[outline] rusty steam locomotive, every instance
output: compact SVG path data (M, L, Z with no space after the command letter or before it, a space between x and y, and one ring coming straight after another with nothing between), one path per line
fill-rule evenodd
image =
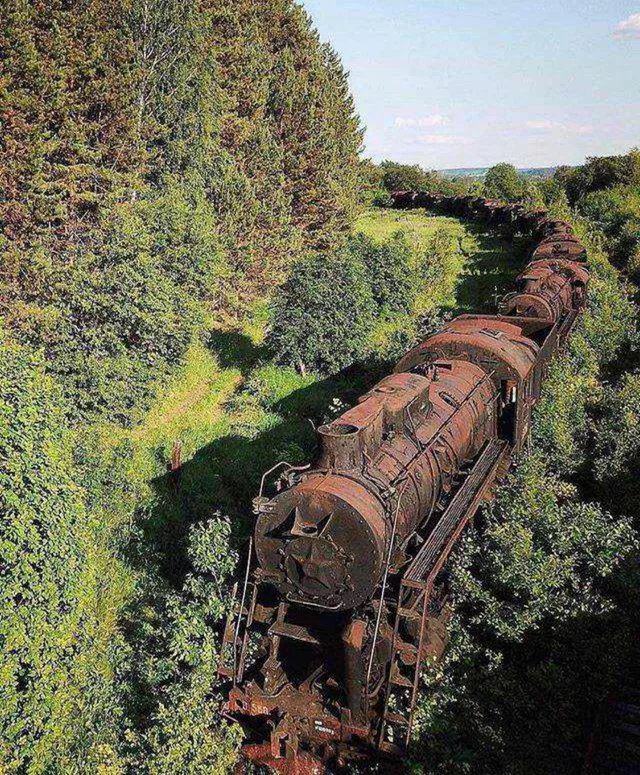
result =
M517 279L516 290L500 301L498 315L460 315L406 354L390 374L333 422L318 429L320 454L312 467L281 469L274 498L264 494L268 474L254 503L257 520L235 609L226 626L220 672L232 681L225 712L242 722L248 734L245 756L282 772L323 772L326 762L341 762L376 751L398 757L409 741L421 670L443 653L448 615L445 563L459 535L527 440L532 409L537 402L551 356L561 349L586 302L588 279L584 248L568 223L550 219L546 213L472 197L447 197L401 191L392 197L396 208L420 207L479 220L493 227L525 235L531 239L531 261Z

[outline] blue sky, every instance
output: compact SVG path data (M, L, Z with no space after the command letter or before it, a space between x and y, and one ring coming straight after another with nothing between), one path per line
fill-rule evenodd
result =
M391 158L432 168L483 166L506 160L522 167L580 163L586 156L620 153L640 144L640 0L538 0L534 3L515 0L302 0L322 36L339 52L347 69L359 113L367 128L366 153L376 160Z

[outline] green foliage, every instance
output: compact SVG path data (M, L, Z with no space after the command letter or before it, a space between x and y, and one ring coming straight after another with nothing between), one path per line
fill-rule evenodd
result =
M2 348L3 463L5 599L0 612L3 644L0 770L27 772L226 772L232 765L238 735L220 722L215 670L219 620L228 602L229 573L235 561L229 523L211 513L253 487L263 464L283 451L301 456L305 434L268 436L249 454L250 438L270 431L280 418L247 393L238 402L234 441L228 439L231 421L222 409L254 362L225 367L225 355L204 336L213 319L250 314L308 249L322 250L342 244L358 206L364 166L359 157L362 135L343 69L333 50L321 43L306 14L294 1L185 4L176 0L112 0L84 3L8 0L3 6L0 45L3 116L0 215L0 312L12 344ZM184 439L183 500L166 479L166 459L175 438ZM220 486L219 469L197 456L211 444L229 473ZM253 474L248 479L231 468L244 451ZM143 414L156 393L147 421L131 431L122 428ZM172 369L182 366L182 378L169 379ZM186 525L198 523L187 542ZM42 351L42 361L24 354ZM73 442L64 426L74 424ZM286 385L273 385L285 397Z
M536 420L533 431L535 443L549 455L549 462L553 469L565 475L574 472L584 461L585 444L589 433L589 408L596 406L601 396L599 383L597 379L597 364L592 361L586 369L581 368L578 362L569 356L553 360L545 386L544 394L536 410Z
M385 160L379 166L382 178L382 183L384 187L388 192L401 191L414 191L430 189L434 176L424 170L418 165L407 165Z
M147 577L139 609L139 618L134 624L138 658L131 660L129 681L137 687L137 702L145 701L143 724L128 731L128 766L135 771L158 775L171 771L199 774L226 773L234 763L240 733L220 720L220 701L216 668L219 656L219 640L216 628L228 609L228 578L235 566L238 557L230 547L230 525L228 520L216 513L209 521L191 526L188 541L188 560L190 569L179 592L165 589L157 576L157 567Z
M637 280L640 264L640 151L634 149L627 154L618 156L590 158L583 166L575 168L558 168L550 185L554 190L560 188L566 195L568 202L604 234L606 248L615 263Z
M462 238L454 239L452 224L446 222L440 227L423 234L406 234L401 229L382 241L360 233L349 240L331 261L313 257L298 266L276 298L273 325L268 341L280 361L301 370L334 371L371 356L386 361L398 359L414 344L418 336L434 330L440 320L441 310L456 307L458 289L465 264L461 251ZM370 233L382 236L387 233L387 223L380 230L377 217L374 224L369 219L365 225Z
M464 306L463 287L465 279L469 284L478 282L475 277L465 277L466 264L462 237L457 237L446 228L438 228L426 242L421 252L417 256L416 265L418 291L415 306L416 314L421 322L420 326L424 334L435 329L434 325L439 319L439 312L444 311L451 311ZM503 254L502 259L509 258Z
M640 186L618 186L604 190L600 190L587 194L580 202L580 210L582 214L596 224L604 233L607 238L607 249L617 265L627 268L631 274L636 274L640 268L640 201Z
M212 220L206 202L195 206L175 191L165 197L123 205L101 223L101 231L92 248L69 250L63 267L54 272L46 306L34 318L33 310L18 306L8 320L22 340L34 347L44 345L51 373L58 376L74 407L75 419L95 417L107 410L124 422L134 407L144 404L153 379L158 379L183 357L194 335L202 328L205 314L204 302L219 284L219 253L214 236Z
M594 465L595 472L599 479L606 481L618 478L629 470L634 474L640 450L640 373L625 373L618 384L605 388L601 404L602 412L596 424L596 459Z
M571 768L576 745L582 746L582 731L589 708L604 694L617 669L623 644L616 642L605 621L614 604L605 587L620 571L624 558L637 549L637 539L628 519L611 517L597 505L579 502L576 489L548 472L542 452L528 455L497 494L497 499L485 517L482 532L467 532L450 568L455 607L450 646L443 666L427 674L427 692L419 713L420 740L415 755L427 773L550 773ZM611 663L606 657L614 647L617 652ZM549 707L554 708L553 721L549 717Z
M486 174L484 181L484 195L487 197L502 200L509 202L514 202L523 199L527 191L526 183L513 165L506 163L500 163L490 168Z
M640 514L640 376L637 372L630 372L622 375L616 384L605 386L601 403L593 423L594 452L593 469L595 487L602 490L610 505L618 513L629 514L637 520Z
M364 352L375 309L373 296L368 281L367 272L362 262L346 248L329 259L313 254L297 263L275 302L274 321L268 342L279 360L296 366L303 372L308 369L327 372L338 371Z
M508 288L516 272L518 263L505 243L481 228L452 218L432 217L419 210L370 209L357 219L356 228L361 231L380 248L394 245L394 234L401 232L412 254L398 263L399 281L408 285L402 293L413 302L402 311L379 315L372 330L368 348L375 358L387 361L398 360L418 339L435 331L442 322L442 312L492 310L495 294Z
M330 247L350 224L360 195L362 167L359 157L362 135L344 72L334 51L321 44L304 10L292 0L272 0L257 4L248 0L232 3L216 0L211 4L215 21L212 41L218 66L218 77L223 93L220 135L225 162L212 183L224 227L225 242L234 272L232 283L239 296L260 293L282 280L285 271L305 249Z
M403 232L397 232L391 239L379 244L361 233L352 238L348 248L351 255L364 264L368 277L368 281L377 310L378 315L400 312L408 312L412 309L416 290L416 280L414 273L412 250Z
M113 554L111 524L94 511L76 477L59 397L40 360L19 346L3 344L0 348L0 495L2 510L0 550L3 578L0 606L0 638L2 645L0 732L0 767L6 772L88 772L115 756L122 700L113 673L126 651L117 621L120 607L131 593L132 578Z
M472 546L468 554L462 554L454 572L462 608L470 606L470 615L465 618L465 627L481 630L483 641L497 645L520 640L547 617L560 621L591 611L600 611L603 602L597 590L597 580L609 575L634 544L633 531L628 520L615 520L594 505L579 502L575 488L548 472L544 454L539 451L524 459L499 492L486 517L486 524L477 542L470 536L469 541Z
M598 232L584 219L573 219L578 233L588 246L591 272L589 306L570 342L569 351L553 362L534 416L533 449L517 466L474 531L468 532L454 557L450 571L455 602L450 645L444 664L426 673L427 690L419 713L420 733L415 755L425 773L547 773L571 770L586 745L586 735L593 722L590 710L605 697L629 655L631 628L629 611L637 581L630 559L638 549L638 538L628 517L610 515L602 504L591 501L564 477L581 475L577 481L620 513L638 497L634 466L628 466L636 451L638 388L636 377L626 377L618 388L603 387L601 371L635 340L635 310L628 291L602 251ZM571 217L560 196L554 210L563 217ZM593 470L594 445L598 455ZM597 411L595 430L592 414Z
M604 157L594 157L588 158L585 164L576 168L559 167L554 176L566 190L572 204L576 203L592 192L623 186L640 186L640 150L635 149L624 155Z
M215 1L202 8L169 0L123 2L112 0L71 10L57 2L43 15L34 3L10 3L0 39L5 73L2 87L11 120L2 129L7 161L2 170L4 239L0 287L6 324L24 343L45 349L46 359L84 416L112 410L120 419L144 401L152 372L156 376L181 359L211 310L236 314L277 283L305 247L326 248L340 242L356 211L363 167L358 155L362 136L344 72L332 49L321 44L304 11L291 0L230 4ZM61 128L53 138L49 127Z
M246 391L257 398L266 409L272 409L281 401L296 391L315 385L317 378L313 375L302 375L292 368L283 367L275 363L269 362L261 366L253 372L245 384Z
M374 163L371 160L367 159L362 161L362 189L360 193L360 197L362 204L366 207L378 206L383 207L390 203L389 193L383 185L383 172L381 166Z
M548 459L555 470L565 474L575 472L586 460L586 445L590 432L590 413L603 399L600 371L605 364L613 362L622 348L634 342L636 337L636 310L628 291L602 253L594 245L589 252L592 274L589 287L589 305L570 341L568 352L553 362L545 386L543 397L537 408L533 433L537 445L547 453Z
M461 179L457 180L450 180L445 178L436 171L426 171L418 165L408 165L386 160L377 165L381 175L383 188L388 192L401 191L427 191L450 195L467 193L469 186L467 182Z

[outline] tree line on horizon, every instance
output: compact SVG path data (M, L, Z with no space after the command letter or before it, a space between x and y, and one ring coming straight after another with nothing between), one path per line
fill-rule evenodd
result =
M562 200L579 214L586 217L599 228L606 238L606 247L614 262L636 279L640 279L640 150L633 149L627 153L614 156L588 158L584 164L573 167L565 165L552 168L546 176L530 176L508 163L499 163L490 168L481 179L463 177L449 178L436 171L425 170L419 165L400 164L389 160L368 167L368 189L371 193L369 202L384 204L390 192L401 190L426 190L448 195L477 195L509 202L521 202L532 207L549 207Z

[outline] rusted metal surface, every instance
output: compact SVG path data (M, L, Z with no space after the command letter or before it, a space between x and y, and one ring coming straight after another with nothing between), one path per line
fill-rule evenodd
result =
M383 559L391 531L388 503L402 482L406 482L400 507L396 539L400 548L422 522L430 517L442 493L450 489L452 478L466 460L473 459L487 439L494 434L496 415L493 383L481 368L465 361L435 360L421 374L405 372L385 378L353 408L329 425L319 428L322 450L317 466L299 484L276 497L258 517L255 539L259 565L286 600L334 610L347 610L370 599L383 571Z
M322 761L308 754L301 753L294 757L274 756L270 743L247 745L244 749L244 761L241 761L235 770L234 775L248 775L247 759L255 765L267 767L274 772L283 775L324 775L327 771Z
M478 220L509 235L519 232L529 237L533 260L517 279L517 288L501 302L499 315L461 315L406 354L393 371L336 420L318 429L320 452L312 467L285 468L273 496L266 495L267 476L254 503L257 521L235 609L226 626L219 672L232 682L225 713L243 722L249 734L244 756L281 773L317 773L374 754L399 758L409 742L420 677L427 658L439 658L447 643L446 626L450 613L442 570L459 535L527 440L531 414L552 357L563 345L586 301L588 270L576 259L585 253L568 223L550 219L545 212L474 197L448 197L416 192L398 192L392 196L395 208L423 207Z
M531 339L523 335L521 328L508 322L466 315L452 320L439 332L408 352L401 360L395 368L399 371L411 370L424 363L432 363L441 358L454 358L466 362L472 362L484 369L490 370L496 383L508 378L519 380L526 379L534 365L539 347Z
M498 306L501 314L541 318L552 324L572 310L582 308L586 300L586 288L588 281L588 273L582 264L571 260L543 259L535 258L516 279L516 291L506 296Z

